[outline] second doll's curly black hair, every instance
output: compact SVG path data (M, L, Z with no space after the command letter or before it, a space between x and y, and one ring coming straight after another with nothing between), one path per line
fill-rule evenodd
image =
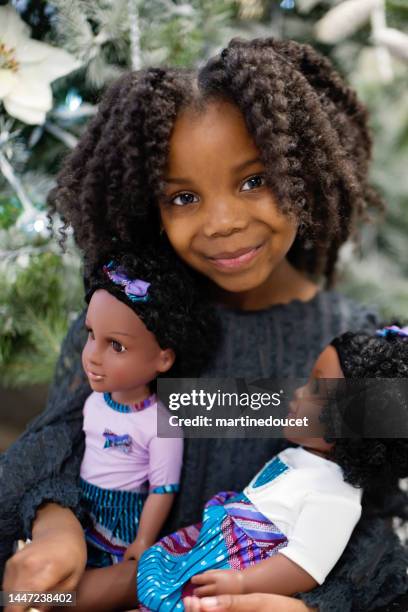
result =
M218 340L218 326L214 311L203 294L194 275L176 256L164 242L160 249L145 249L141 255L137 256L131 252L116 251L108 258L99 261L85 279L86 299L88 304L96 290L104 289L131 308L142 320L149 331L154 334L159 345L162 349L170 348L174 350L176 357L174 365L164 376L195 377L200 373L210 359ZM147 301L132 301L126 294L123 286L114 283L107 274L106 268L112 262L112 270L124 272L128 279L137 279L150 283Z
M392 334L382 337L360 332L356 333L348 332L332 341L332 345L336 349L345 379L343 387L340 383L336 393L340 403L336 404L329 401L320 418L326 424L327 439L336 442L329 455L342 468L344 479L353 485L363 487L368 496L382 498L394 487L399 479L408 477L408 337ZM337 410L339 405L343 405L341 417L343 424L348 420L357 426L357 430L353 429L353 435L336 438L329 436L337 430L338 420Z
M125 74L114 83L103 97L98 112L77 147L67 159L59 175L56 187L50 195L51 213L58 211L67 226L72 224L77 242L90 260L94 260L114 242L131 245L155 242L159 232L158 207L169 150L169 141L176 118L185 107L193 107L199 111L215 98L230 101L240 109L265 165L267 182L272 190L282 211L296 216L299 221L298 235L288 255L293 265L311 274L325 276L329 285L333 279L339 248L353 232L356 221L364 216L369 207L382 207L381 200L368 183L368 167L371 155L371 140L367 125L367 111L327 60L308 45L268 38L246 41L234 38L222 53L211 59L197 71L171 68L151 68Z

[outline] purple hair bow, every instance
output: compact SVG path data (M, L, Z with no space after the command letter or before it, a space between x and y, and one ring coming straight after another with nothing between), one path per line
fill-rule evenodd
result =
M116 265L115 261L111 261L107 266L103 266L103 270L114 284L122 286L125 293L131 301L137 302L140 301L145 302L149 300L148 289L151 284L140 279L129 279L126 275L125 270L121 267Z
M395 325L391 325L393 326L387 326L383 328L376 331L376 335L382 337L395 336L395 335L403 337L408 337L408 326L401 328Z

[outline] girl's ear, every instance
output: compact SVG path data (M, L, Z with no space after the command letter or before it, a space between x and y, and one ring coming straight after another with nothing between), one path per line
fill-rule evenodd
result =
M174 350L169 348L167 349L162 349L159 356L158 363L158 372L163 373L167 371L171 368L174 363L175 359L175 355Z

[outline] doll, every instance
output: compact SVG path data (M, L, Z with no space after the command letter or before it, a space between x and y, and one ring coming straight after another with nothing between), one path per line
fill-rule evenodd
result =
M284 450L268 462L241 493L221 492L206 504L202 523L181 530L165 538L142 555L138 569L138 601L148 610L168 609L183 610L182 599L187 596L185 609L190 609L190 595L209 596L225 593L242 593L261 592L287 595L310 590L323 582L341 555L361 515L363 490L367 493L380 489L384 496L391 481L408 476L408 438L335 438L325 435L319 438L294 435L286 428L284 437L300 446ZM299 417L322 400L321 391L315 391L315 378L406 378L408 373L408 328L403 329L393 326L378 331L376 336L348 332L337 338L321 353L314 366L311 378L305 387L297 390L289 410ZM380 408L386 408L390 417L397 412L403 423L408 415L407 399L399 393L398 385L385 385L385 402L376 402L376 407L370 415L370 422L378 422ZM319 408L326 432L334 433L334 411L328 400L327 405ZM358 410L361 403L352 402L353 410Z
M88 519L86 534L88 549L88 567L102 567L131 558L138 559L143 550L154 543L170 510L179 487L183 447L182 436L166 439L157 437L157 420L164 407L157 399L155 392L155 378L160 375L179 374L183 357L189 359L190 371L196 367L199 358L190 344L201 345L203 360L210 335L206 330L207 342L202 336L203 326L193 320L194 306L194 288L181 266L169 273L169 255L150 257L147 251L142 258L124 254L96 269L89 279L86 321L88 338L82 354L83 366L93 392L87 399L83 408L85 441L85 450L80 469L81 503Z

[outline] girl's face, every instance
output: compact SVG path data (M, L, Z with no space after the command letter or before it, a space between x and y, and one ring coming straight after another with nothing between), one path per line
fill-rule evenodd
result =
M309 426L312 427L314 432L320 429L323 430L323 426L319 421L319 416L327 401L327 387L322 380L319 386L319 380L324 379L335 379L344 378L337 352L333 346L329 345L322 352L316 361L312 370L311 375L306 385L297 389L294 394L294 398L289 404L289 417L302 418L307 417ZM287 427L284 431L285 438L306 448L323 452L327 452L332 448L333 444L325 441L323 437L308 437L304 431L299 433L292 427Z
M87 311L86 324L88 331L88 339L82 354L82 363L93 391L115 393L115 400L124 404L139 401L140 395L145 396L147 385L161 372L167 371L174 363L174 352L170 349L161 349L153 333L149 331L134 311L105 290L96 290L92 297Z
M174 249L186 263L210 279L222 289L231 292L246 292L271 282L273 274L282 264L296 236L297 224L294 220L280 213L273 195L265 183L264 168L258 150L247 129L240 111L230 103L222 101L213 101L201 113L188 108L182 112L176 121L171 138L167 172L165 178L166 184L165 195L160 204L162 225Z

